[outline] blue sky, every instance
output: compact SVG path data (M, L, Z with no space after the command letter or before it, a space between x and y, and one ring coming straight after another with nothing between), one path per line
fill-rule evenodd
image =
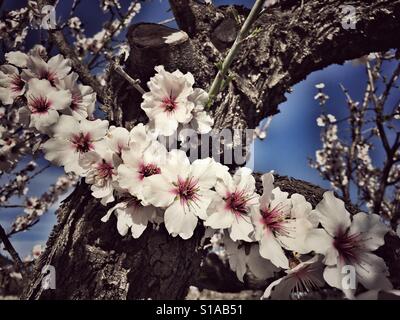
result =
M255 142L255 170L261 172L272 170L280 174L306 180L329 189L329 184L321 179L317 171L309 167L307 158L314 157L315 152L320 146L320 130L315 121L321 110L318 103L313 99L316 92L315 85L323 81L326 85L326 92L331 98L328 104L328 111L333 114L339 119L344 117L347 109L343 94L339 86L339 82L346 86L355 100L360 100L366 84L365 67L349 62L341 66L333 65L314 73L293 88L293 92L287 95L287 101L280 106L281 112L273 118L266 140ZM56 221L53 209L42 217L41 221L28 232L22 233L12 237L12 242L23 257L29 253L34 244L40 243L44 244L52 227ZM133 22L158 22L173 16L169 10L168 1L153 0L144 3L141 12L134 18ZM96 1L83 1L78 13L84 23L88 35L92 35L101 25L104 16L94 3ZM52 168L35 181L32 185L32 190L40 190L39 194L45 191L48 187L63 170L59 168ZM18 211L2 210L0 214L0 223L8 227ZM218 5L236 3L250 7L255 1L238 1L213 1ZM61 1L57 11L61 16L70 5L71 1ZM20 7L23 1L6 1L6 6ZM380 161L381 155L375 154L376 161ZM39 163L44 164L45 160L41 159ZM128 1L120 1L126 5ZM30 39L34 45L35 39ZM172 22L169 26L175 26Z

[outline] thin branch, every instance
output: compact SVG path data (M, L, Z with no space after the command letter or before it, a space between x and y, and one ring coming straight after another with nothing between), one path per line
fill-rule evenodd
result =
M219 92L221 88L222 83L227 74L230 67L233 61L239 52L243 41L247 36L254 22L255 22L263 8L265 0L256 0L256 1L249 15L245 21L241 29L238 34L236 39L230 50L222 64L222 65L208 92L211 99L216 96Z
M9 253L15 264L19 272L23 275L25 275L25 270L24 265L18 254L9 240L8 236L7 236L5 231L1 225L0 226L0 240L3 242L5 250Z
M97 52L89 62L88 64L88 68L90 69L94 66L93 65L97 60L99 56L99 54L105 47L114 36L126 23L127 18L133 13L136 8L136 5L138 1L135 1L135 5L132 4L130 9L125 15L119 22L118 26L109 34L103 42L99 49L98 48Z
M22 205L0 205L0 208L23 208L26 206Z
M146 91L140 86L139 81L134 79L127 74L122 68L120 65L114 62L111 65L116 72L129 82L129 84L133 86L137 91L143 95Z

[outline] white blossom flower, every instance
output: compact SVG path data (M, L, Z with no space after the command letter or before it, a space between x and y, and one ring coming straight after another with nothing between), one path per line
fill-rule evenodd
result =
M354 215L352 221L349 212L345 209L344 202L334 196L333 192L325 192L322 200L317 206L315 210L319 217L320 223L324 229L314 229L309 232L306 241L310 249L317 253L325 255L324 262L326 266L324 273L324 279L331 286L343 290L347 297L352 297L356 288L351 289L343 288L342 283L343 277L348 274L341 269L345 266L350 265L355 268L356 276L356 283L360 282L366 289L372 290L381 289L388 290L392 287L390 282L387 277L388 273L387 267L383 259L371 253L384 244L384 236L388 232L389 228L382 223L379 216L374 214L368 214L361 212Z
M321 262L320 256L316 255L308 260L300 263L292 269L285 270L286 274L285 276L271 283L265 291L263 297L264 299L281 300L288 300L292 299L294 294L308 293L319 289L319 288L324 286L325 282L323 278L323 272L324 266Z
M19 71L15 66L5 64L5 65L0 66L0 100L4 105L8 105L13 103L15 98L24 94L26 85L22 79Z
M303 196L299 194L292 194L289 200L287 192L282 192L279 187L275 188L273 184L274 180L272 172L262 175L263 190L263 194L260 198L260 204L252 210L252 219L255 226L255 238L260 244L260 252L261 256L272 261L276 266L288 269L289 262L283 249L287 249L299 253L305 253L309 251L304 243L307 234L310 229L318 226L318 218L313 213L311 204L307 202Z
M209 101L209 97L207 92L197 87L192 94L187 98L194 103L194 108L192 112L193 114L193 119L190 121L189 126L201 134L205 134L211 131L214 121L212 117L205 111L205 107Z
M35 259L39 258L42 253L44 252L45 248L45 247L40 244L35 245L32 249L32 255L34 259Z
M214 229L230 229L230 236L233 241L241 240L252 241L249 236L254 230L250 217L250 212L253 206L258 205L258 196L255 192L255 180L250 169L246 168L239 168L236 172L233 177L228 172L224 171L221 175L222 178L217 181L215 189L217 193L208 211L208 217L204 224Z
M172 73L165 71L164 66L158 66L154 68L158 73L147 82L150 92L144 93L141 106L150 120L149 125L162 135L169 136L173 134L177 129L179 123L184 124L192 121L192 111L195 106L193 102L189 100L189 96L193 93L193 89L194 79L191 73L184 74L178 70Z
M336 118L335 116L331 114L326 114L328 115L322 115L317 118L317 125L320 127L324 127L328 124L332 124L332 123L336 122Z
M41 56L29 55L26 63L27 69L24 69L21 76L26 82L33 78L38 79L46 79L54 86L58 84L60 80L64 78L70 72L71 68L71 61L68 59L66 59L60 54L52 57L46 62Z
M215 162L211 158L195 160L191 165L185 153L180 150L171 150L167 156L166 162L161 169L161 173L150 176L144 181L144 186L142 192L145 201L157 207L161 207L166 208L164 219L167 231L174 236L178 235L184 239L190 238L193 234L194 230L197 226L198 218L207 219L206 211L215 192L210 190L216 183Z
M99 140L103 139L107 132L108 125L108 121L99 119L92 121L84 119L78 120L71 116L65 115L61 115L59 121L54 127L54 136L45 143L44 143L42 147L45 153L45 158L56 165L63 166L66 172L74 172L77 174L83 174L83 169L79 164L79 160L82 155L90 151L96 151L96 146Z
M116 179L117 175L117 169L121 161L118 155L111 150L105 140L100 140L96 147L96 151L90 151L83 154L79 160L79 164L84 171L81 175L85 177L85 180L91 187L93 197L100 198L103 205L114 201L114 188L113 183Z
M278 269L268 260L262 258L259 253L259 245L256 243L249 243L237 241L236 242L232 241L228 235L225 235L223 240L224 244L227 254L230 268L235 272L238 278L242 282L244 282L244 276L249 270L258 280L264 280L273 277L275 272L278 272Z
M51 86L50 82L46 80L31 79L28 83L27 100L27 109L29 109L30 115L30 126L34 127L41 132L45 132L49 127L57 122L59 118L58 110L62 110L68 107L71 102L71 93L66 90L58 90Z
M27 66L28 55L27 54L20 51L12 51L5 54L6 61L10 64L14 65L14 66L22 68L26 68Z
M149 222L157 222L157 212L155 207L150 205L146 206L143 206L140 200L130 195L123 195L120 203L118 203L108 211L106 215L100 220L103 222L107 222L109 219L112 213L115 213L117 220L117 229L121 236L125 236L128 232L130 228L132 237L136 239L140 237L146 228Z
M133 146L137 149L142 151L146 149L155 139L156 137L150 132L149 128L141 123L132 128L129 134L130 135L129 142L129 146Z
M78 119L87 118L92 116L95 109L96 94L90 86L86 86L78 83L78 73L72 72L59 81L57 87L64 90L68 90L72 96L72 100L67 111L69 112L66 114L71 114Z
M110 126L106 136L104 140L108 148L113 152L120 158L121 158L123 152L129 150L130 141L131 137L131 133L125 128L121 127Z
M183 146L187 146L194 148L198 147L199 140L198 138L198 134L206 134L210 132L214 123L213 119L204 109L209 100L208 93L202 89L196 88L193 93L188 99L193 102L195 106L192 112L193 117L191 121L186 124L182 124L178 126L178 138L182 143ZM189 144L187 145L187 141Z
M166 161L167 150L162 144L154 140L144 151L134 145L128 150L122 153L123 164L118 167L118 182L120 187L128 190L130 194L144 201L144 198L142 192L145 180L149 177L161 173L161 165Z

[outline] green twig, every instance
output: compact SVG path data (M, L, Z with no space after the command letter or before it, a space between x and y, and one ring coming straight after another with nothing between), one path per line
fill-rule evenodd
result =
M211 100L218 94L221 89L223 81L226 76L231 65L234 59L237 55L240 49L241 45L246 38L251 28L251 27L258 17L260 12L262 11L265 0L256 0L256 1L249 15L245 21L242 27L237 36L235 41L225 59L222 64L219 68L219 71L210 88L208 93Z

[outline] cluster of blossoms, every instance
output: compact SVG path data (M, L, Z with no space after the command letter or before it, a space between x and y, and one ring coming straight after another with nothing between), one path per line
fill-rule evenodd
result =
M315 98L321 106L321 115L317 120L317 124L321 129L322 148L316 151L316 156L311 165L319 171L322 177L330 182L333 188L340 191L346 201L350 201L351 194L358 194L358 207L366 207L371 211L383 216L394 225L399 224L400 178L399 171L400 151L400 134L398 130L398 121L397 116L399 108L398 103L393 106L388 101L389 93L398 87L398 79L396 71L384 70L382 66L383 62L392 60L394 55L389 52L385 54L379 53L366 57L358 62L366 65L368 77L368 84L362 100L358 101L353 100L348 91L342 86L343 92L346 98L347 117L338 120L331 114L327 112L327 102L330 98L324 93L325 85L321 83L316 85L318 92ZM371 92L371 88L378 88L383 82L387 89L382 93ZM380 151L385 158L381 161L377 161L375 156ZM381 79L392 78L393 82L386 84Z
M369 290L387 290L391 288L386 263L372 252L384 243L383 238L388 228L380 222L379 216L359 213L351 217L343 202L328 191L314 210L302 195L288 193L275 186L272 172L262 175L263 194L256 193L256 181L249 168L240 168L232 175L225 166L211 158L198 159L191 162L184 151L175 149L169 150L157 140L157 136L169 136L186 128L192 128L199 134L208 133L212 128L213 120L204 109L209 97L204 90L194 87L194 78L190 73L168 72L161 65L155 68L156 74L147 84L150 91L144 94L141 107L149 118L148 124L138 124L129 131L121 127L109 126L108 120L93 119L95 95L89 87L78 84L78 76L71 71L71 63L60 55L47 59L38 54L26 54L13 52L6 55L8 72L1 76L7 79L1 98L3 104L12 104L17 98L23 102L18 112L26 117L26 125L50 137L41 147L46 159L59 166L63 166L66 172L83 177L91 189L93 197L100 199L102 205L113 205L101 221L106 222L114 215L119 233L124 237L129 231L134 238L139 238L150 224L156 227L163 223L170 236L189 239L200 222L208 229L207 234L223 234L230 265L242 281L247 270L260 279L271 279L284 269L287 275L271 283L265 293L265 297L291 298L293 293L299 291L310 291L326 285L343 290L348 298L352 298L357 287L343 287L343 266L354 266L357 281ZM40 205L42 201L30 200L28 215L39 215L44 210Z
M39 218L52 206L58 202L59 197L67 192L72 187L76 185L78 178L76 175L66 174L68 175L61 175L54 184L50 186L48 190L39 197L28 197L25 199L24 210L25 214L17 217L13 224L11 229L10 234L16 233L27 229L37 223Z

